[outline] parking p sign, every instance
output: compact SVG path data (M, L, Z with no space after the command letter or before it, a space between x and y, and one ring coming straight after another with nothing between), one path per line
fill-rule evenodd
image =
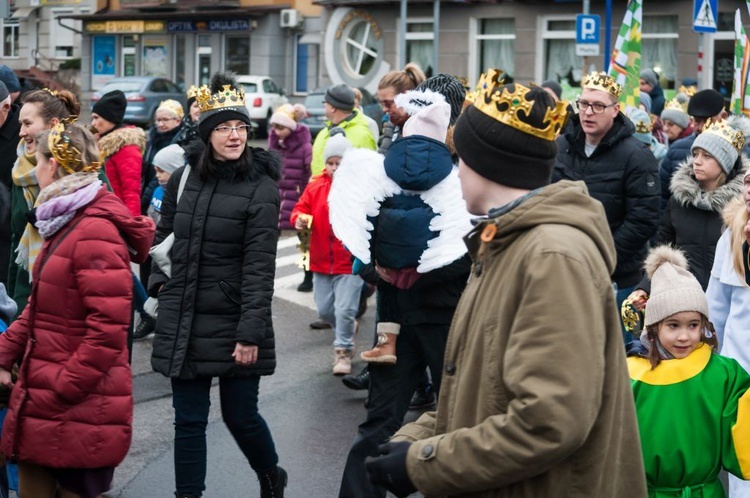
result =
M599 56L600 28L600 16L596 15L580 14L576 17L576 55L581 56Z

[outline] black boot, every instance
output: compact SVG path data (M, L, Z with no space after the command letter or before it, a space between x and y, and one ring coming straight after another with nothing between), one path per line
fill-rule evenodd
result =
M342 380L343 384L347 387L354 390L365 390L369 388L370 378L370 373L366 365L359 374L355 375L350 374L343 377Z
M145 313L141 315L140 321L133 334L133 340L141 340L145 338L149 335L154 332L156 323L155 319Z
M261 498L284 498L284 490L287 484L288 478L287 472L281 466L277 466L272 469L265 471L257 472L257 475L260 482L261 490Z
M304 276L303 282L298 286L297 290L300 292L311 292L313 288L313 276L311 271L305 271Z
M183 493L174 492L176 498L201 498L202 495L195 495Z

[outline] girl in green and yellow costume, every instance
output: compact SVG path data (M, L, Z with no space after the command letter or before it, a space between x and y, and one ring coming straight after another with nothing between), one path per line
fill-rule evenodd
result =
M708 303L700 284L687 269L687 260L682 252L667 246L661 246L652 250L646 261L646 270L652 282L652 292L645 311L644 330L637 345L631 350L628 364L635 401L649 494L649 498L717 498L727 496L718 477L722 468L742 479L750 479L750 376L736 360L717 355L718 340L708 317Z

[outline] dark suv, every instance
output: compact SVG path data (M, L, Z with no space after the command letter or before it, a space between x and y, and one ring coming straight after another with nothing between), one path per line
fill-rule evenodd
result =
M304 104L310 116L301 121L310 128L313 140L324 127L327 120L324 108L324 98L327 87L314 90L307 95L305 99ZM359 86L362 96L361 105L365 114L372 118L380 126L383 116L383 111L378 100L365 89Z

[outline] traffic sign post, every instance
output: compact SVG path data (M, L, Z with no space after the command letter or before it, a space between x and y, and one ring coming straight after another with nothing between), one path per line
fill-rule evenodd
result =
M715 33L717 29L718 0L694 0L693 31L700 33Z
M590 56L599 56L600 31L600 15L579 14L576 18L576 55L585 57Z

